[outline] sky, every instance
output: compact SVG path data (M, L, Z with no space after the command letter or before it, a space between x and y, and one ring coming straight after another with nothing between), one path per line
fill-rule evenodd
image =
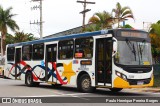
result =
M82 14L78 13L83 10L83 5L79 3L75 2L78 0L43 0L43 22L44 20L43 27L43 36L45 36L49 35L63 31L77 27L82 25ZM91 9L91 11L86 13L86 25L91 15L92 17L94 13L99 12L106 11L111 13L112 9L115 8L117 2L118 2L123 6L121 7L128 6L129 6L133 12L135 19L136 20L130 19L126 20L126 24L130 24L132 26L137 29L143 29L143 27L147 27L149 23L156 23L159 19L160 21L160 10L159 8L160 0L87 0L89 1L96 2L96 4L89 4L87 5L87 9ZM36 36L34 37L39 37L39 26L37 25L30 24L30 22L32 23L35 21L39 20L39 10L31 10L31 6L32 7L40 4L37 2L31 2L31 0L0 0L0 5L5 9L9 7L13 7L12 14L17 14L13 19L16 21L20 28L20 31L24 31L26 33L32 33ZM9 31L9 33L13 34L13 32ZM78 1L82 1L84 0L80 0ZM145 22L144 26L143 22Z

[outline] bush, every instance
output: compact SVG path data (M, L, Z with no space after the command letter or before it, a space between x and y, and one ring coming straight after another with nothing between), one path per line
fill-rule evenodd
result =
M154 87L160 87L160 74L156 75L154 75Z

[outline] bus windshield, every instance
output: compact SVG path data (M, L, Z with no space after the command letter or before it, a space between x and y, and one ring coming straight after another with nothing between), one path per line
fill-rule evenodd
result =
M132 41L127 40L125 41L118 41L118 50L116 55L115 56L115 61L117 64L126 65L149 65L153 64L150 62L152 62L151 57L151 47L150 43L143 41L142 42Z

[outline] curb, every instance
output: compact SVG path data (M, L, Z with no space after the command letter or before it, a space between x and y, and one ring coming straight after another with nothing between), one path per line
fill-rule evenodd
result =
M160 93L160 88L158 87L156 88L133 88L129 89L130 91L135 92L147 92L156 93Z

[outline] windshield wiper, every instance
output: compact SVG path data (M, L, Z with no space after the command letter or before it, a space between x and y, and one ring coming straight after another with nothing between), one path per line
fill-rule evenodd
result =
M144 45L140 45L141 44L138 45L140 50L139 51L141 58L142 60L142 54L144 50L145 45L145 43L147 41L143 40L142 43L143 44L144 44ZM143 46L143 50L142 48Z
M135 60L136 62L136 52L135 48L134 43L132 44L126 37L126 41L127 45L133 54L134 54Z

